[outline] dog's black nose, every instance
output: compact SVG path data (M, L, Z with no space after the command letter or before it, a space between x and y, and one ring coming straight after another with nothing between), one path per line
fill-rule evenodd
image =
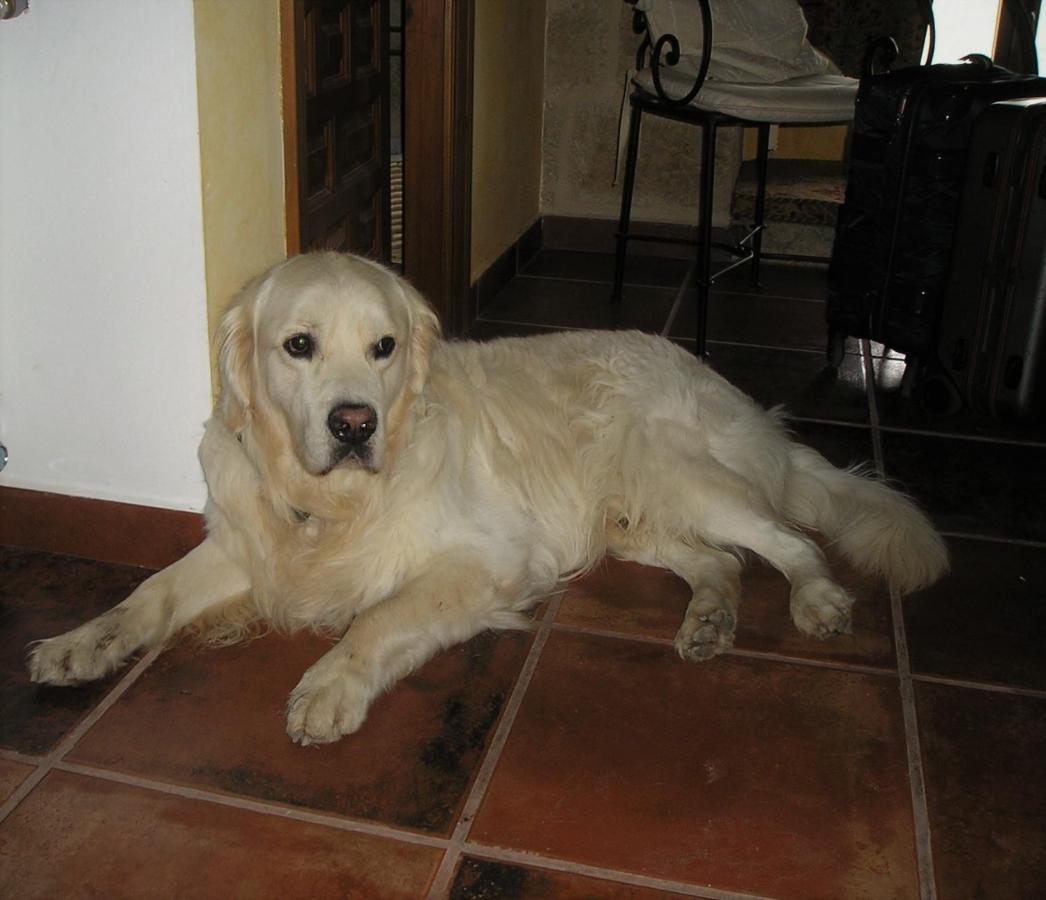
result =
M328 427L334 438L343 444L360 445L369 440L375 431L378 423L377 413L371 406L363 404L344 404L333 409L328 416Z

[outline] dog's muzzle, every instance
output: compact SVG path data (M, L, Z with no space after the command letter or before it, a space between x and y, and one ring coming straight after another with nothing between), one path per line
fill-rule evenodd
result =
M371 438L377 429L378 417L373 407L365 404L344 404L334 408L328 416L327 425L330 432L337 441L348 449L362 448Z

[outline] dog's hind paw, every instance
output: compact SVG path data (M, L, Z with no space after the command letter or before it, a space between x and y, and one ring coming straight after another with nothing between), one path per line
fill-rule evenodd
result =
M674 640L674 646L683 659L694 661L706 660L727 650L733 645L736 622L736 617L724 604L723 598L717 594L695 598L688 609L685 619Z
M799 586L792 594L790 605L793 622L801 632L820 639L826 639L838 635L851 633L851 608L855 600L843 588L826 578L816 578Z

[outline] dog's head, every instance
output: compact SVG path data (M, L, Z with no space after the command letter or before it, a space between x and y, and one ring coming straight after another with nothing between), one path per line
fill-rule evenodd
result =
M425 382L431 350L439 331L436 316L421 296L405 281L378 264L354 256L328 252L293 257L248 284L223 318L217 336L221 390L218 413L233 431L251 440L282 478L337 480L354 472L376 473L384 467L410 406Z

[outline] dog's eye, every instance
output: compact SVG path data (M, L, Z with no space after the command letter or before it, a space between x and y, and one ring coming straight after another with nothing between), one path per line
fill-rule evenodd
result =
M390 356L395 348L396 342L392 336L388 335L380 339L374 346L373 351L376 359L381 359L386 358Z
M284 343L284 348L289 355L296 358L311 358L314 347L311 336L307 334L295 334Z

